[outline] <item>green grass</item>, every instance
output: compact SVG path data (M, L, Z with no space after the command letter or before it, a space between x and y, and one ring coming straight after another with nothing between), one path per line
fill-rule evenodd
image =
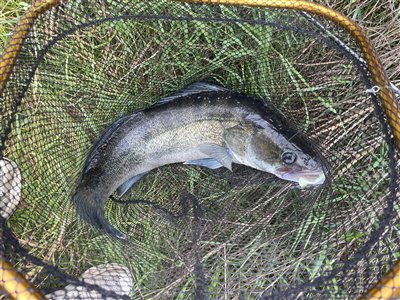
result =
M191 228L194 218L174 218L152 206L122 206L109 201L106 207L106 217L130 236L132 244L125 247L110 240L77 221L70 199L91 145L110 122L123 115L150 104L192 82L204 79L269 99L313 138L321 142L324 152L333 155L335 178L332 197L316 196L316 192L301 192L289 189L289 184L278 181L274 184L231 187L228 175L188 166L167 166L153 172L142 181L127 198L151 199L175 214L181 213L180 195L185 191L197 196L206 212L201 221L205 224L200 246L210 280L208 290L211 298L230 298L238 295L240 288L249 291L250 297L259 297L266 286L280 287L305 282L330 270L341 254L349 255L365 241L381 213L375 202L388 193L387 148L379 136L380 132L375 119L366 122L370 116L370 105L360 94L364 91L351 66L327 49L291 33L275 33L270 28L257 25L154 20L146 22L117 20L79 31L58 42L46 55L40 65L15 121L5 154L17 162L23 172L24 182L24 202L9 221L9 225L22 244L30 248L31 253L77 277L90 266L108 262L119 262L129 266L136 281L134 295L153 296L162 294L165 283L175 282L168 290L178 299L185 299L195 284L191 261ZM22 3L9 1L2 13L10 20L20 12ZM187 5L164 6L160 1L159 10L181 10L192 16L198 14ZM46 285L45 276L38 268L32 268L28 275L41 285ZM221 8L221 17L235 19L241 12L236 9ZM332 281L330 293L339 297L347 287ZM10 22L0 28L2 37L9 35ZM253 12L253 17L264 17L265 12ZM371 267L371 274L383 271ZM246 181L257 175L247 173ZM247 226L256 222L263 225L255 227ZM369 124L369 132L363 129Z
M5 46L7 40L10 35L13 28L18 22L19 18L25 10L29 7L29 3L24 1L18 0L1 0L0 3L0 53L2 53Z

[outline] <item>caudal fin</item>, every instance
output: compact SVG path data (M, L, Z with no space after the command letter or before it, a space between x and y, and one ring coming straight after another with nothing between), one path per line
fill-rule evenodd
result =
M127 239L126 235L121 232L108 223L104 217L104 205L101 200L96 199L95 192L91 189L87 188L83 186L79 186L72 198L73 204L75 205L78 215L84 220L99 229L117 238L125 240Z

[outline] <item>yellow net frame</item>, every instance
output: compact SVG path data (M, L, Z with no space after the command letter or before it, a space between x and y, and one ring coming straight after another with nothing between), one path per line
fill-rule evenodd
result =
M266 8L287 9L302 11L313 14L333 22L337 24L351 34L360 48L370 71L373 82L379 89L378 95L391 127L397 146L400 147L400 114L399 105L393 92L386 74L373 46L359 25L339 12L319 4L302 0L175 0L181 2L199 4L212 4ZM8 42L3 55L0 59L0 98L2 95L29 30L38 16L50 9L69 0L37 0L23 15ZM46 298L36 289L19 273L7 262L2 259L0 271L0 287L13 299L30 299L35 300ZM371 288L364 299L378 300L393 299L400 295L400 261L384 277Z
M11 299L26 300L40 300L45 298L37 289L32 286L30 282L26 280L24 276L16 271L13 267L11 263L7 262L2 259L0 263L0 286L3 290Z

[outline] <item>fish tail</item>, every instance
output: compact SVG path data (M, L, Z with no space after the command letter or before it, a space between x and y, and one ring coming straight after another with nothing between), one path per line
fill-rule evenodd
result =
M104 216L104 201L98 198L93 190L81 184L76 191L72 198L73 204L75 205L78 215L85 221L89 223L99 229L115 237L123 240L127 239L126 235L121 232L108 223Z

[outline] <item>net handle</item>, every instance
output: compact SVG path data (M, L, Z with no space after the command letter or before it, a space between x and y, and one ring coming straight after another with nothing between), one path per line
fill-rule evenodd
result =
M29 281L27 281L23 275L15 271L11 263L8 262L1 258L0 275L0 285L2 289L10 299L27 300L45 300L46 298L36 289L32 285Z
M397 145L400 149L400 121L397 122L400 117L398 103L394 94L390 87L390 83L378 58L375 50L371 43L359 25L342 14L334 10L322 5L303 0L192 0L174 0L180 2L200 4L218 4L238 6L246 6L266 8L290 9L294 10L303 11L320 16L337 24L343 28L353 36L362 51L375 85L379 87L378 94L392 130ZM48 10L61 4L62 0L37 0L23 15L20 21L14 30L8 42L3 55L0 59L0 98L2 96L13 69L19 53L23 45L29 31L37 17ZM400 294L400 280L393 280L400 277L400 269L398 263L368 294L367 298L379 295L382 300L389 299ZM12 271L7 271L7 274L16 274L22 278L23 282L27 282L28 289L35 290L23 277L14 270L10 264ZM392 293L386 294L385 284L390 284ZM0 281L0 287L6 288L4 282ZM7 262L2 261L2 266ZM5 276L3 271L0 276ZM31 298L34 299L44 299L42 298Z

